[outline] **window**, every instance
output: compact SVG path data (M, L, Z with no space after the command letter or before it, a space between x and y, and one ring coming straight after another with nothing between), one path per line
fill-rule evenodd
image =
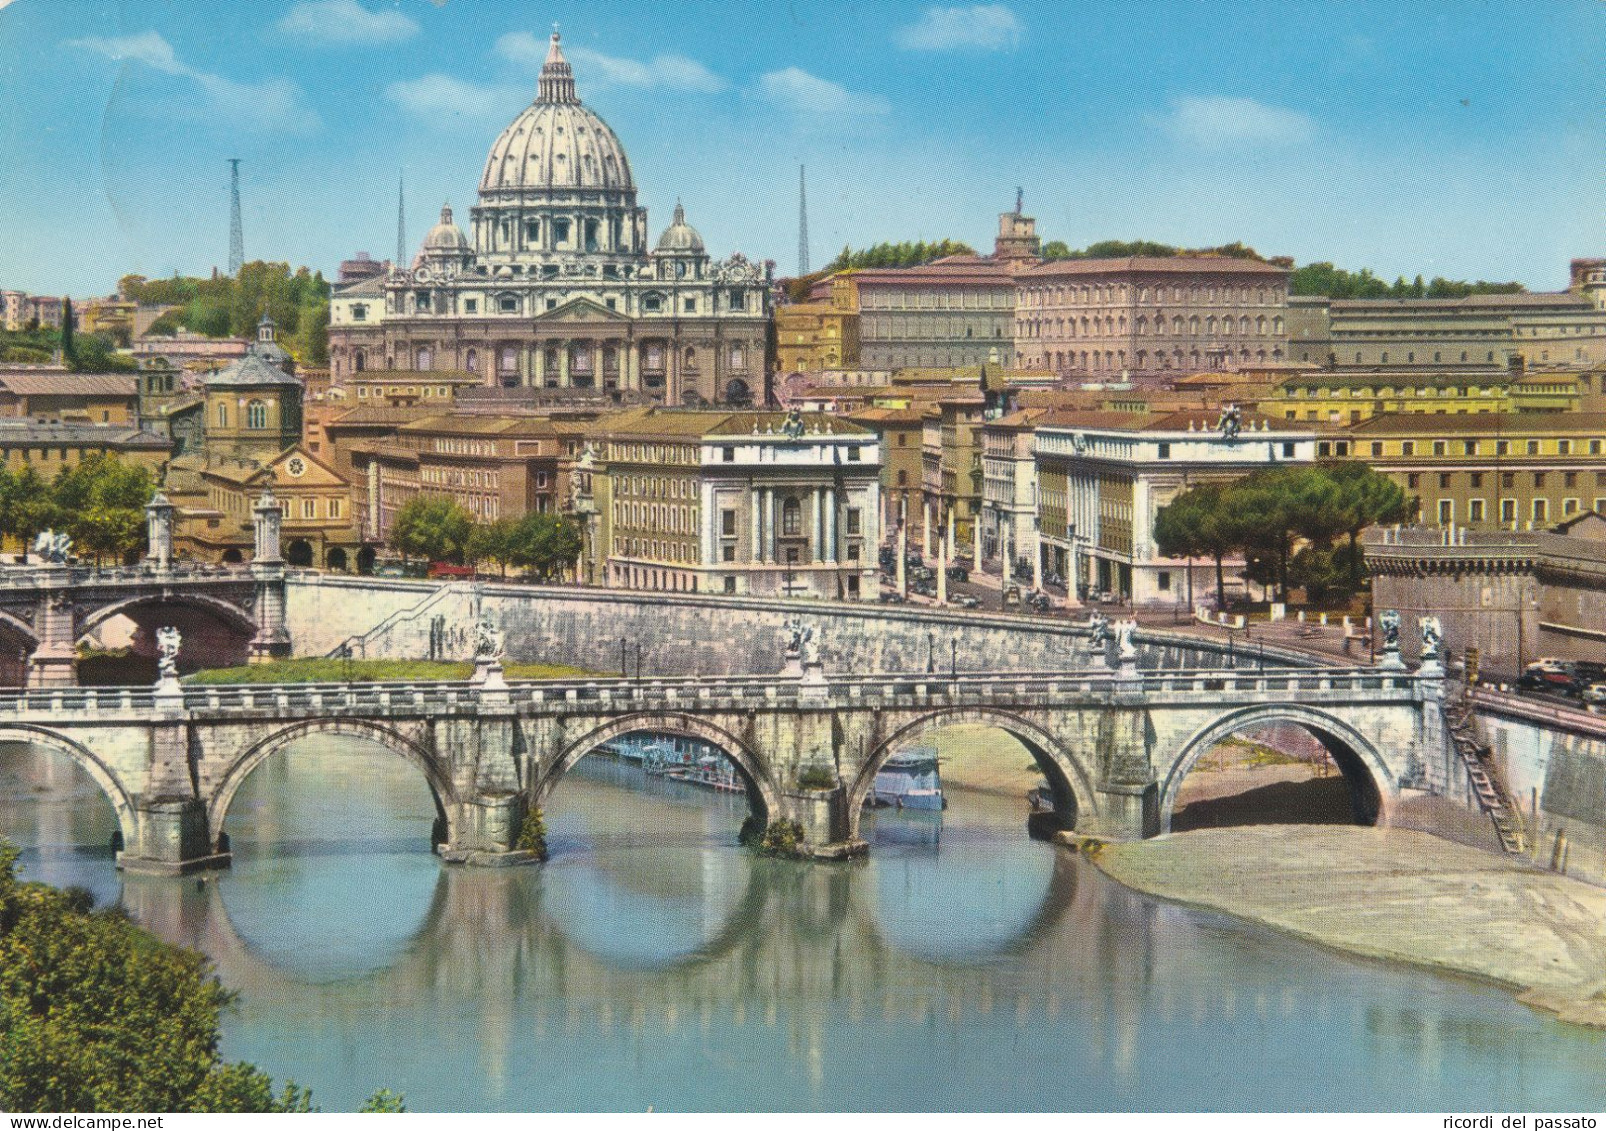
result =
M862 513L860 508L850 506L847 510L847 534L852 535L862 534Z
M1598 439L1593 439L1589 441L1589 455L1598 455L1602 454L1602 441Z
M1470 456L1477 454L1477 440L1465 440L1463 443L1463 454Z
M697 299L693 296L688 296L683 298L683 312L688 313L695 313L697 310Z
M1481 523L1485 521L1485 501L1482 499L1471 499L1468 505L1468 520L1472 523Z
M1171 572L1162 570L1157 572L1157 588L1161 591L1169 591L1171 588Z
M516 295L500 295L497 300L499 311L505 313L518 313L518 300Z
M662 308L662 301L660 297L655 295L648 295L643 300L643 309L648 312L659 312ZM734 578L727 578L727 585L734 586ZM726 590L733 592L734 588Z
M1535 489L1544 489L1546 481L1546 472L1535 472L1533 475L1533 485Z
M303 519L312 519L316 517L316 500L311 498L303 499L301 510Z
M736 449L732 446L723 446L721 449L721 456L722 462L729 463L735 462L736 456Z
M783 502L782 513L782 536L797 536L801 534L801 506L798 500L794 498L788 498Z
M1332 444L1327 441L1319 441L1317 447L1317 454L1319 458L1330 457ZM1163 444L1159 446L1163 449L1160 458L1169 458L1169 445Z
M733 595L737 592L737 582L735 576L728 576L723 579L724 594Z
M736 547L734 543L726 544L722 546L721 560L725 562L735 563L736 559Z
M861 448L857 445L850 445L847 449L848 462L861 462Z
M1282 445L1282 456L1286 459L1291 459L1295 457L1296 453L1296 445L1292 442L1284 442Z
M343 511L343 500L337 497L329 498L327 507L328 515L331 519L338 519L342 517Z
M1169 459L1171 455L1171 445L1167 442L1162 442L1158 444L1158 459Z
M464 299L464 312L467 314L478 314L478 299L472 298Z
M367 305L358 303L351 306L351 315L353 321L365 321L367 316Z
M1578 511L1579 507L1579 501L1575 498L1568 498L1563 501L1563 513L1564 517L1575 515Z
M221 428L228 428L228 411L226 403L219 402L217 406L217 425Z
M1536 525L1548 523L1548 500L1541 498L1532 499L1532 520Z
M1407 488L1413 490L1418 488L1420 479L1419 473L1409 473L1407 476Z
M1401 445L1401 456L1414 456L1414 441L1404 441Z
M1371 447L1371 455L1374 457L1382 457L1384 446L1381 442L1372 442Z
M267 429L267 406L262 400L251 400L246 407L246 426L250 429Z
M559 245L567 243L570 237L570 222L566 219L557 219L552 222L553 235L555 243Z
M1510 472L1501 472L1501 487L1507 489L1514 488L1514 473Z
M1564 486L1567 488L1573 488L1577 486L1577 472L1564 472Z
M1511 524L1515 523L1515 510L1516 504L1515 500L1509 499L1503 499L1500 503L1500 520L1503 525Z
M734 538L737 533L737 512L733 509L721 509L721 529L723 537Z
M1453 521L1453 501L1448 499L1441 499L1438 503L1438 521L1440 526L1449 526Z
M1572 445L1570 440L1558 440L1557 451L1559 455L1570 455L1572 451Z
M1529 440L1526 444L1526 453L1529 455L1538 455L1540 451L1539 441L1535 440Z
M1432 452L1434 456L1442 456L1446 455L1446 446L1445 441L1440 440L1438 441L1433 441L1432 448Z
M1509 441L1503 440L1497 440L1496 445L1496 456L1504 456L1509 454Z
M1439 489L1449 489L1451 484L1451 475L1448 473L1440 473L1438 477Z
M1469 486L1475 489L1483 487L1483 472L1471 472L1469 478Z

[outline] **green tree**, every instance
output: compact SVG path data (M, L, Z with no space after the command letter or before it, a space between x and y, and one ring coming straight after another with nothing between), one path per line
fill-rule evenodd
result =
M33 541L39 533L59 525L60 516L51 487L29 462L16 474L0 466L0 533L17 537L22 543L24 562Z
M1322 466L1337 486L1339 530L1348 536L1349 552L1341 558L1350 571L1348 583L1351 592L1359 590L1364 574L1364 558L1359 543L1361 533L1368 527L1405 521L1412 512L1411 501L1397 482L1359 461L1343 461Z
M76 354L74 337L75 325L75 319L72 302L69 295L63 302L60 342L65 364L70 368L76 368Z
M92 911L85 896L16 880L16 849L0 843L0 1107L8 1111L275 1111L311 1109L305 1092L290 1085L275 1099L267 1076L246 1064L225 1065L218 1057L220 1010L231 1000L201 954L167 945L137 927L120 910Z
M583 546L583 537L578 525L566 517L552 514L532 512L519 519L510 536L511 563L534 571L542 581L552 581L577 562Z
M1159 511L1156 517L1154 535L1158 549L1168 557L1209 557L1215 564L1217 609L1226 608L1223 558L1240 548L1242 537L1229 505L1228 488L1220 484L1205 484L1185 490Z
M466 552L467 561L474 564L487 560L497 562L502 576L506 576L507 567L514 559L514 534L516 526L514 520L503 518L489 523L477 524L471 529Z
M144 547L146 531L144 508L154 494L155 486L151 471L143 465L127 464L109 454L95 452L73 467L61 471L51 489L57 515L61 515L80 555L93 554L98 566L104 556L119 562Z
M455 501L444 497L419 495L408 500L397 513L391 529L391 543L405 558L420 557L429 561L447 561L461 564L465 558L474 525L473 517Z

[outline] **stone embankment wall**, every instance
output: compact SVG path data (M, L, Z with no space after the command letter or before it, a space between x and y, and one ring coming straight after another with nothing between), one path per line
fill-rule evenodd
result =
M1599 882L1606 878L1606 717L1506 696L1481 693L1478 698L1480 724L1525 821L1531 825L1537 814L1537 835L1532 838L1543 862L1547 860L1557 832L1564 829L1575 853L1570 873Z
M308 573L287 579L287 623L296 656L325 656L349 642L355 656L371 658L427 658L432 654L451 659L470 659L475 643L474 623L483 610L504 634L509 661L568 663L606 673L620 672L622 639L626 665L634 675L636 647L641 646L643 675L766 674L781 670L783 624L793 617L815 630L827 671L847 673L934 671L1053 671L1086 665L1086 634L1066 619L791 600L735 598L489 583L357 580ZM1246 651L1210 638L1143 632L1140 666L1173 668L1272 665L1313 666L1311 656L1269 648Z

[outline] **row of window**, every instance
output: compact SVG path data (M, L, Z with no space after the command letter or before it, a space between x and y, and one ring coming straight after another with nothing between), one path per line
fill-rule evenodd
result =
M695 511L691 506L621 502L615 502L613 506L613 520L619 526L642 527L662 532L685 534L696 534L696 522Z
M1169 352L1158 350L1151 355L1148 350L1137 350L1133 356L1135 367L1141 371L1152 368L1164 370L1181 369L1187 366L1197 369L1201 364L1211 365L1224 364L1235 359L1241 362L1281 361L1285 353L1279 346L1268 351L1262 348L1252 351L1246 347L1240 348L1236 354L1228 347L1184 352L1180 347ZM1036 356L1036 365L1057 370L1075 369L1111 371L1128 369L1128 353L1123 349L1111 351L1046 351ZM1017 361L1023 365L1028 364L1028 354L1017 352Z
M455 468L426 467L421 469L420 476L422 482L433 486L454 487L467 487L499 489L499 471ZM538 486L544 486L545 473L540 473Z
M1218 336L1226 337L1237 336L1282 336L1285 325L1281 316L1251 318L1246 315L1236 319L1228 315L1218 322L1215 316L1173 316L1168 323L1163 315L1157 315L1152 322L1141 314L1131 323L1134 336L1163 336L1169 332L1171 336ZM1017 323L1022 337L1037 338L1052 336L1069 338L1126 335L1128 328L1126 316L1097 318L1019 319Z
M1530 478L1534 490L1544 490L1549 480L1550 472L1532 472ZM1508 490L1517 488L1516 472L1500 472L1499 477L1500 488ZM1562 487L1572 489L1579 486L1579 472L1561 472ZM1468 476L1467 487L1478 490L1484 486L1485 472L1470 472ZM1437 473L1437 483L1440 490L1452 489L1454 481L1452 472ZM1423 473L1413 472L1406 475L1407 488L1414 489L1420 486ZM1606 489L1606 471L1596 471L1594 475L1594 487Z
M251 400L245 405L243 427L248 430L260 430L268 428L268 405L260 400ZM224 429L229 428L229 404L220 400L217 404L216 418L217 426Z
M1286 292L1272 290L1266 287L1229 286L1190 284L1186 288L1181 285L1160 285L1153 288L1152 299L1155 303L1174 302L1197 305L1201 302L1226 305L1273 304L1286 297ZM1020 305L1041 307L1071 303L1084 305L1093 304L1128 303L1131 292L1128 284L1068 285L1031 286L1022 288ZM1152 300L1149 285L1139 285L1136 289L1136 301L1143 304Z
M1376 457L1392 454L1408 457L1417 455L1420 447L1423 455L1444 456L1454 453L1461 456L1475 456L1491 453L1496 456L1519 454L1530 456L1550 454L1565 456L1588 454L1592 456L1602 455L1605 445L1601 439L1580 440L1564 439L1549 440L1529 439L1524 441L1463 439L1458 441L1438 440L1422 445L1413 440L1400 441L1394 451L1390 452L1382 441L1371 441L1371 456Z
M436 437L433 441L433 450L438 453L445 454L483 456L493 456L497 453L495 441L454 437Z
M867 286L860 286L860 310L912 310L916 309L1009 310L1014 306L1014 296L1012 290L1001 288L979 290L952 288L909 290L901 287L884 289Z
M1450 526L1461 520L1469 524L1480 524L1488 521L1488 511L1485 499L1475 498L1467 501L1467 509L1464 519L1459 519L1456 513L1455 500L1441 499L1437 502L1436 515L1439 526ZM1544 498L1531 499L1527 519L1537 528L1550 523L1550 501ZM1499 500L1499 524L1509 527L1519 521L1518 501L1510 498ZM1570 497L1562 500L1561 513L1563 520L1581 514L1581 499ZM1606 511L1606 496L1594 499L1593 509L1598 512Z

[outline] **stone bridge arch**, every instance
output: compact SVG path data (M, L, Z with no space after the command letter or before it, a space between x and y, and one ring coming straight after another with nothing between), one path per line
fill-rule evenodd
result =
M700 740L713 746L733 762L746 783L750 807L762 826L783 812L779 793L768 763L740 738L715 723L695 715L679 712L639 712L608 721L565 746L541 776L533 791L535 804L543 806L560 779L588 753L612 740L634 733L652 733Z
M38 635L31 626L20 618L0 610L0 686L23 686L27 681L29 657L39 648Z
M22 741L49 749L66 756L80 766L96 783L114 809L124 847L138 845L138 819L133 798L115 771L85 746L46 728L22 723L7 723L0 726L0 741Z
M1013 712L993 707L945 707L934 710L900 727L877 746L860 768L846 795L849 840L858 840L862 808L877 773L899 748L955 724L983 725L1003 730L1022 744L1033 757L1055 794L1055 812L1061 828L1074 828L1085 818L1099 812L1091 777L1086 768L1054 735L1035 723Z
M222 598L200 593L182 592L146 592L96 608L87 614L75 631L78 639L91 634L116 617L125 616L147 635L144 645L135 649L144 655L155 656L153 631L164 623L175 621L186 637L179 658L180 671L185 672L208 666L235 666L248 660L250 643L259 631L253 612ZM169 610L178 615L158 616L158 609ZM196 633L200 625L212 631Z
M1350 724L1333 713L1295 703L1256 704L1234 710L1211 721L1188 738L1165 769L1160 796L1160 833L1169 833L1182 782L1199 759L1222 740L1247 728L1276 723L1294 723L1310 732L1331 755L1349 783L1357 821L1383 826L1399 797L1396 777L1375 744Z
M440 765L430 751L402 733L381 723L358 719L324 718L306 720L288 725L257 741L235 758L214 791L208 807L208 830L215 850L223 831L223 825L235 795L243 783L258 766L296 740L311 735L334 735L366 739L403 758L421 771L427 783L436 806L439 825L436 841L450 843L451 815L458 806L458 797L450 774Z

